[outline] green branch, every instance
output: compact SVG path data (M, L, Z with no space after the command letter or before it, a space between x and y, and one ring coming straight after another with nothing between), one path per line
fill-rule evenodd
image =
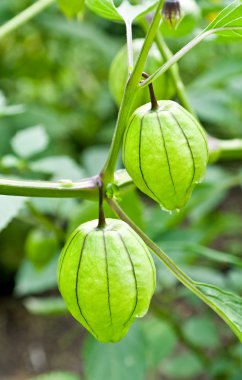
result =
M110 182L112 182L115 168L122 141L124 131L138 90L138 86L147 86L172 67L173 65L193 48L210 35L214 33L226 30L234 30L234 27L228 28L219 28L207 31L201 34L191 41L173 56L159 69L147 79L140 83L141 75L150 49L157 33L161 19L161 10L164 0L160 0L154 17L149 29L139 56L133 71L127 83L124 93L120 108L116 126L108 156L100 175L103 181L104 185L106 185ZM185 101L184 94L183 92L183 101ZM189 104L186 106L190 108Z
M33 197L74 198L80 198L92 200L98 200L98 193L96 183L98 176L87 178L77 181L64 180L56 182L46 181L36 181L16 179L0 179L0 195L7 195ZM209 158L209 162L212 163L229 160L242 160L242 139L220 140L208 135L209 149L210 154ZM120 190L134 184L126 170L119 170L114 173L113 183ZM107 192L111 192L110 188Z
M57 0L38 0L38 1L20 13L2 26L0 28L0 38L4 37L9 33L21 26L41 12L46 8L56 1Z
M85 178L79 181L64 180L56 181L57 182L49 181L23 180L19 179L0 179L0 195L6 195L16 196L35 197L60 198L80 198L90 200L98 200L98 193L97 182L98 176L87 178ZM126 171L127 170L119 170L115 172L114 179L114 189L108 189L109 194L117 188L121 190L126 188L133 184L132 180Z
M160 0L157 7L154 17L149 29L141 51L132 73L127 83L124 93L120 108L116 126L108 156L104 166L100 174L105 185L112 181L116 164L122 141L123 134L127 123L138 88L142 73L148 54L153 42L157 32L161 19L161 11L163 4L164 0Z
M211 136L208 136L209 150L209 162L212 163L220 161L241 160L242 160L242 139L220 140L215 138Z
M113 211L124 221L131 226L142 239L145 243L156 255L170 271L181 283L199 298L206 304L224 320L230 327L234 331L237 336L239 334L231 321L224 312L220 309L197 287L195 282L178 267L168 255L164 252L143 232L125 213L116 201L111 199L107 199L107 201Z
M209 36L216 33L223 31L230 30L241 30L242 28L240 27L220 27L222 28L212 29L207 31L200 34L192 40L181 49L175 54L164 64L154 73L147 79L143 81L140 84L141 87L144 87L155 81L157 79L168 70L176 63L201 42Z
M169 73L173 81L174 87L175 87L177 96L182 106L192 113L194 114L194 110L192 108L188 98L186 90L180 75L179 68L177 65L172 65L169 70ZM168 47L164 39L160 30L158 30L156 36L155 40L157 47L159 50L165 62L172 58L173 54L172 53ZM148 23L145 18L141 18L143 19L140 19L140 24L144 31L147 32L148 28Z
M179 100L182 106L190 112L194 114L194 110L192 108L189 100L187 94L186 90L180 75L179 68L177 65L172 65L170 68L169 72L173 80L174 85L176 89L176 93ZM172 58L173 55L166 44L166 43L160 31L158 31L156 38L156 43L158 48L162 54L166 61L167 61Z
M15 180L9 179L0 179L0 194L3 195L21 196L32 197L38 197L61 198L76 198L93 199L97 199L96 177L84 179L78 182L74 182L67 180L57 182L45 181Z

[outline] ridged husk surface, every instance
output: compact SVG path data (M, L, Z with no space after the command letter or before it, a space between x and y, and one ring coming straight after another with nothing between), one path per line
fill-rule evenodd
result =
M58 273L58 281L59 289L71 314L98 340L102 342L116 342L123 338L136 317L142 317L148 310L151 298L154 292L156 281L155 268L150 252L140 237L125 222L113 219L106 219L107 224L104 229L97 229L98 220L96 220L80 225L72 234L64 247L59 260Z
M128 73L127 64L128 60L127 51L127 45L123 46L114 59L110 68L109 83L110 90L112 94L117 105L120 106L125 86L128 78ZM168 72L167 72L154 82L154 86L157 97L161 99L169 99L173 97L175 92L175 89L172 78ZM144 70L149 74L154 72L163 64L163 59L158 49L154 43L148 55L146 64ZM146 88L139 89L138 92L133 109L145 104L149 101L149 92L148 87L144 87ZM136 62L138 58L140 52L144 41L143 39L135 39L133 42L133 46L134 62Z
M159 108L152 112L150 103L138 108L131 117L124 136L123 149L123 159L125 167L136 185L140 190L159 203L163 209L170 210L179 209L183 207L189 199L195 184L201 181L205 173L208 157L208 147L206 135L200 124L191 114L178 104L172 101L163 100L158 102Z

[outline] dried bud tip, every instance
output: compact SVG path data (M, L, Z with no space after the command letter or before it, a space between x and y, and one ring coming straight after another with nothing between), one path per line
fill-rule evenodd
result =
M164 3L162 11L162 13L164 20L169 22L172 27L176 26L181 17L181 9L179 0L166 0Z

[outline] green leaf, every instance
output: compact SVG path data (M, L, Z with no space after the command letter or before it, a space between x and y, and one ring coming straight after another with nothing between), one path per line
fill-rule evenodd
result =
M241 61L237 57L233 57L228 60L224 60L224 56L223 58L217 61L216 66L213 66L199 75L196 75L196 78L190 83L188 88L199 88L200 91L202 87L203 88L215 88L219 86L219 88L226 83L227 83L233 79L238 80L238 76L240 76L242 72ZM219 66L219 71L218 69Z
M6 98L3 92L0 90L0 108L6 106L7 103Z
M214 307L220 311L220 315L222 314L224 319L240 340L242 343L242 298L235 294L230 292L224 291L224 290L208 284L197 283L196 285L206 296L214 306Z
M205 30L206 31L214 29L223 28L225 30L221 32L223 35L230 36L232 35L241 37L242 35L242 31L239 30L240 28L242 30L242 0L235 0L229 5L221 11L215 19L209 24ZM226 31L227 28L235 29L230 31Z
M96 25L86 21L80 23L57 18L49 17L46 15L44 19L44 25L52 36L56 36L57 39L63 40L67 39L69 44L82 44L88 44L94 55L95 55L97 50L102 56L102 66L103 68L108 65L118 49L116 41L102 29L98 28ZM59 115L50 112L50 109L42 108L36 108L31 104L30 114L37 118L42 120L49 125L50 130L59 136L57 137L63 137L63 132L68 124L68 118L63 118L63 114ZM53 131L52 127L53 123L58 125L57 129Z
M32 380L80 380L80 377L71 373L67 372L51 372L53 373L45 374L29 379Z
M7 105L7 102L5 97L2 91L0 91L0 117L3 116L8 116L23 113L25 109L25 107L24 106L19 104L17 105L10 105L12 106Z
M162 373L169 377L176 379L193 379L197 376L201 374L203 371L203 367L201 363L197 357L193 354L184 352L186 353L182 353L171 360L170 360L162 366Z
M14 217L16 217L19 212L24 205L25 202L27 198L21 197L1 196L0 197L0 216L1 214L0 223L0 231L4 229L11 221Z
M123 19L122 18L118 12L116 7L115 6L113 1L111 0L85 0L86 5L94 12L103 17L109 19L117 21L121 21Z
M148 0L141 3L143 4L133 5L127 0L123 0L119 7L116 7L113 0L86 0L86 5L93 11L102 17L110 19L116 21L133 22L136 18L148 12L157 4L158 0Z
M71 17L75 16L83 10L84 6L85 0L58 0L58 3L61 10L68 18L73 18Z
M242 1L240 0L235 0L221 11L213 21L207 26L206 30L213 29L226 26L227 24L231 24L237 19L242 17Z
M240 126L241 122L240 117L234 110L234 99L233 97L226 88L223 93L220 89L211 88L207 87L200 88L198 87L189 89L189 96L192 100L192 104L194 108L198 114L200 118L204 123L215 124L220 134L224 133L226 137L231 137L238 136L238 130L240 133ZM233 123L230 121L233 120Z
M214 268L207 267L203 267L200 265L196 265L192 264L194 265L186 266L184 264L183 268L188 275L193 278L196 283L196 281L200 282L207 283L220 287L224 287L225 285L225 278L223 274L219 271Z
M176 265L174 261L173 261L161 250L156 246L150 243L150 239L144 234L139 233L143 238L160 259L170 270L176 277L179 280L192 292L196 295L216 313L224 320L231 329L237 336L242 343L242 298L230 292L225 291L215 286L201 283L194 281ZM199 274L201 270L201 267L199 267ZM208 268L204 268L206 272Z
M86 148L82 154L82 162L86 172L87 176L93 176L100 172L105 162L108 152L108 147L102 146L97 146L97 145L92 147Z
M227 279L227 283L230 290L234 291L237 293L242 293L242 269L235 269L229 271Z
M76 208L78 202L74 199L68 198L64 199L58 198L32 198L31 201L29 200L40 213L45 214L53 215L54 218L66 219L70 217Z
M60 297L53 297L43 298L31 297L24 300L24 305L29 312L35 315L46 316L57 316L61 315L66 314L67 310L66 306L62 298Z
M157 4L158 0L147 0L141 4L135 5L129 4L131 3L127 0L123 0L123 1L119 7L118 6L118 11L119 13L122 17L125 22L129 21L130 22L132 23L135 19L149 12Z
M122 208L128 215L140 228L144 228L143 207L143 203L142 203L140 198L138 195L136 188L132 187L121 193L120 194L121 200L120 198L119 203Z
M24 106L22 105L5 106L1 106L0 104L0 117L3 116L9 116L19 114L24 112L25 110Z
M40 293L57 287L57 283L56 276L58 256L55 256L50 263L41 270L36 270L29 260L25 260L23 261L18 271L16 278L16 282L14 291L17 296L23 296L27 295Z
M121 342L114 344L102 344L93 339L91 336L88 336L84 346L84 371L86 380L114 379L117 380L144 380L145 376L145 345L142 332L138 327L137 322L130 330L128 334Z
M213 249L197 244L184 244L184 248L186 249L187 254L189 253L193 254L194 253L200 255L209 259L209 260L213 260L218 262L227 263L234 265L238 267L242 267L242 262L241 258L236 256L229 253L223 252Z
M220 137L240 137L242 134L240 126L241 126L240 104L241 98L241 90L242 72L241 61L237 57L233 57L228 60L222 59L217 60L216 65L209 70L205 71L192 82L187 89L192 103L201 120L206 122L215 126L217 130L213 129L213 133L218 132ZM233 123L229 122L233 119Z
M241 370L239 369L236 373L231 380L240 380L241 378Z
M212 319L207 317L203 317L197 316L199 317L193 317L185 322L183 327L183 331L187 339L192 343L197 346L204 348L216 348L219 344L220 340L219 339L218 331Z
M40 125L22 130L16 133L11 142L12 147L15 152L21 157L27 158L44 150L47 146L49 141L48 136L45 131L44 127Z
M83 171L76 162L67 156L53 156L51 157L47 157L34 162L31 165L31 169L35 171L48 174L52 174L52 179L56 180L67 179L76 180L80 180L84 175Z
M140 324L143 330L146 344L146 361L148 369L153 369L157 367L161 362L165 358L173 352L176 346L177 340L175 333L169 323L160 319L156 318L148 318L144 322ZM161 342L165 342L165 344L161 344Z

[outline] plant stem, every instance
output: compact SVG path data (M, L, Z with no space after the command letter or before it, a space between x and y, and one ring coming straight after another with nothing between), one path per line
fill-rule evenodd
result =
M186 90L180 75L179 68L177 65L172 65L169 71L173 81L173 83L176 89L177 96L181 105L185 108L190 112L196 116L194 110L193 110L188 97L187 94ZM156 43L159 49L166 61L168 61L173 55L166 44L166 43L160 31L158 31L157 34L156 39Z
M176 93L179 100L182 106L195 115L195 113L191 106L190 102L187 95L186 90L180 75L179 68L177 65L172 65L169 70L170 75L173 81L173 84L176 90ZM166 43L162 35L160 30L158 30L156 36L155 41L158 48L162 56L165 61L168 61L173 55ZM140 24L144 31L147 32L148 27L148 23L145 18L140 19Z
M211 136L208 136L209 150L209 162L212 163L220 161L237 160L241 160L242 158L242 139L220 140Z
M148 54L153 42L159 26L161 19L161 9L163 5L164 0L160 0L157 7L154 17L149 29L141 51L133 71L127 83L124 93L120 108L116 126L108 156L104 166L100 174L104 184L105 185L113 180L114 172L121 144L124 131L127 124L132 107L138 88L142 73Z
M128 72L129 76L130 76L133 70L134 65L133 48L132 28L132 24L128 19L125 24L126 26L127 45L128 59Z
M209 36L218 32L228 30L241 30L242 28L240 27L220 27L222 28L212 29L204 32L200 34L192 40L181 49L175 54L164 64L154 73L147 79L143 81L139 86L144 87L148 85L152 82L154 81L168 70L177 62L183 57L192 49Z
M234 326L221 309L220 309L197 287L195 282L178 267L169 256L164 253L139 227L133 222L114 199L107 199L107 201L113 211L124 221L131 226L138 235L142 238L145 243L156 255L171 272L179 281L206 304L222 318L230 327L237 335L239 331L236 331Z
M0 179L0 195L7 195L33 197L65 198L81 198L89 200L98 200L98 191L96 183L98 176L83 179L77 182L75 181L65 180L57 182L23 180L19 179L15 180L11 179ZM210 136L208 136L209 146L209 162L213 163L222 161L237 160L242 160L242 139L220 140ZM114 173L114 183L120 190L133 184L133 181L125 170L119 170Z
M20 13L2 26L0 28L0 38L4 37L9 33L13 31L40 13L46 8L55 2L57 0L38 0L38 1Z
M66 180L61 181L57 182L45 181L15 180L9 179L0 179L0 194L5 195L21 196L32 197L67 198L78 198L93 199L97 199L98 195L96 183L96 177L84 179L78 182L74 182Z
M157 110L159 107L159 105L158 105L154 90L154 89L152 82L149 86L149 90L151 103L151 110ZM142 75L145 78L149 78L149 75L147 73L143 72Z
M32 197L62 198L81 198L89 200L98 200L98 191L97 182L98 176L93 176L95 177L86 178L79 181L61 180L57 182L49 181L44 181L13 179L0 179L0 195L2 195ZM118 170L115 174L114 184L120 189L127 187L133 184L132 180L129 176L126 170Z
M13 179L0 179L0 195L20 196L31 197L63 198L81 198L89 200L98 200L98 193L97 182L98 176L87 178L85 178L79 181L61 180L57 182L49 181L44 181ZM119 170L115 172L114 183L120 190L133 184L133 181L125 170Z

